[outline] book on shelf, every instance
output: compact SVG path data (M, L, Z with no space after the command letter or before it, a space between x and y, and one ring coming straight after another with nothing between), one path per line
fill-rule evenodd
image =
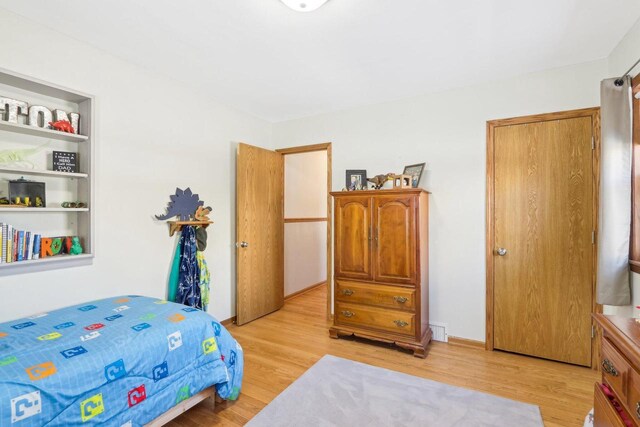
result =
M31 231L18 230L9 224L5 223L0 223L0 263L8 263L17 262L35 259L39 259L40 244L42 236Z

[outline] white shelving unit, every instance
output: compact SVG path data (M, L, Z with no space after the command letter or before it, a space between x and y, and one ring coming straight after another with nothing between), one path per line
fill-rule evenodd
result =
M51 139L74 142L80 142L87 141L89 137L79 134L74 134L47 129L35 127L23 124L15 124L4 121L0 121L0 130L3 130L15 133L47 138Z
M89 175L86 173L78 173L64 172L48 170L36 169L18 168L14 167L0 166L0 173L9 173L21 175L29 175L52 176L56 177L79 178L87 178Z
M6 122L0 110L0 150L9 150L39 147L38 159L33 160L34 169L21 164L0 164L0 197L8 197L8 181L20 178L45 182L46 208L24 208L0 206L0 223L9 223L17 229L31 231L44 237L79 236L84 252L79 255L59 255L40 259L0 264L0 276L90 264L95 254L94 221L95 216L94 203L94 151L95 138L93 122L95 100L93 96L6 70L0 68L0 95L24 101L31 105L43 105L52 110L58 108L68 112L78 112L80 116L79 135L26 125L21 116L19 124ZM72 151L78 154L78 173L51 171L51 151ZM61 208L64 201L86 203L87 208Z
M37 208L33 207L17 208L9 208L0 206L0 212L23 213L38 213L63 212L87 212L91 210L88 208L71 208L53 207Z

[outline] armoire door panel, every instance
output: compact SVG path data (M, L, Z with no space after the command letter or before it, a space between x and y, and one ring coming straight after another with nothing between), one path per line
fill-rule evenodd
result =
M416 280L416 227L415 220L416 198L412 195L404 197L393 196L383 197L375 197L374 202L374 253L373 257L374 263L374 279L377 281L394 283L413 284Z
M360 279L365 280L372 278L371 267L371 199L367 197L353 197L337 198L335 205L335 277Z

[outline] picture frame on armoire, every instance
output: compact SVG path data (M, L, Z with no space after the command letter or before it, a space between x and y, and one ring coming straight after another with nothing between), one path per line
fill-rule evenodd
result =
M404 167L403 175L411 175L411 180L412 188L417 188L419 185L424 168L427 163L422 163L418 164L410 165Z
M345 188L350 191L356 190L367 189L367 170L346 170L346 175Z

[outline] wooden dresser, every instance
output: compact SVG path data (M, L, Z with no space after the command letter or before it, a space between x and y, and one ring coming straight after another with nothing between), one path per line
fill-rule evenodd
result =
M426 348L431 338L428 314L428 193L421 189L396 189L347 192L333 192L335 225L334 242L334 324L330 329L330 336L337 339L339 335L351 335L391 343L413 351L415 356L426 358Z
M594 427L611 426L640 425L640 324L635 319L595 314L594 318L602 329L603 333L600 356L601 360L602 382L595 384L594 399ZM628 423L623 422L626 417Z

